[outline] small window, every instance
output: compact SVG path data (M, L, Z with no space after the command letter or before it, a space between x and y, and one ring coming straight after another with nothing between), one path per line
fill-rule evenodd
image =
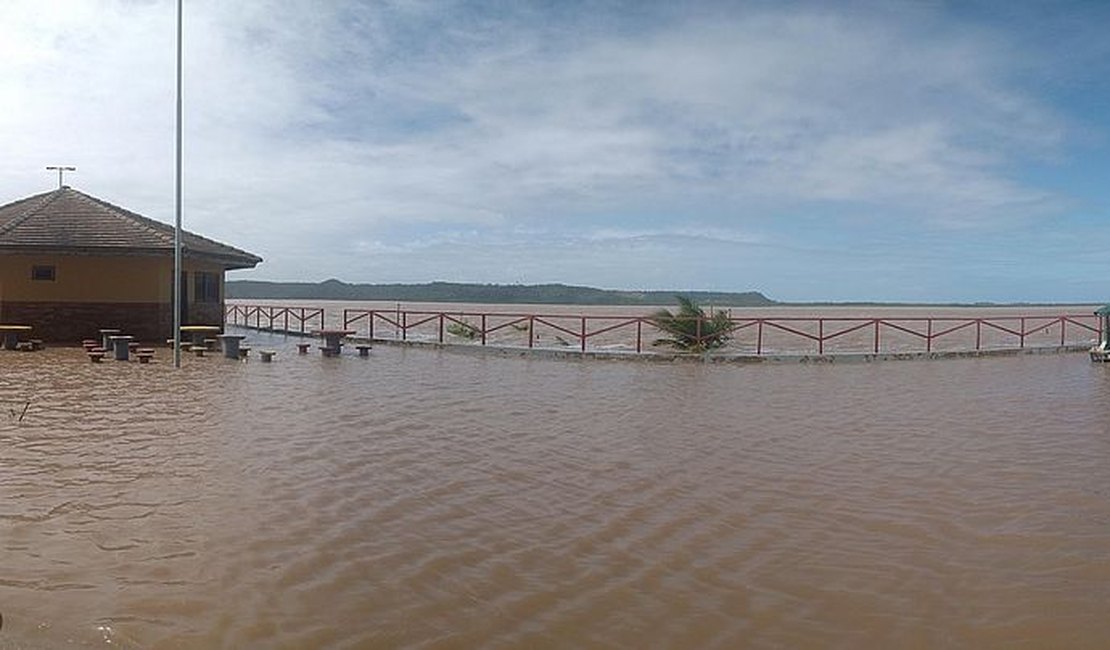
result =
M33 265L32 270L31 277L33 281L55 281L55 266L51 265Z
M203 272L196 272L194 276L194 301L198 303L220 303L220 275L217 273Z

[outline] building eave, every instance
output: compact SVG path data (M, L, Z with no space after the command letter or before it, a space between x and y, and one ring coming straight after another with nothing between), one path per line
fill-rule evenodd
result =
M173 248L107 247L22 245L0 244L0 254L47 255L66 255L112 257L173 257ZM261 257L253 256L223 255L194 251L184 247L182 252L185 259L214 262L229 270L253 268L263 261Z

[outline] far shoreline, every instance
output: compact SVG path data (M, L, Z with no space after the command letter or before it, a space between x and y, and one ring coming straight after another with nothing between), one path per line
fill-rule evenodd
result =
M983 301L781 301L772 299L758 291L731 292L696 290L624 290L560 284L517 285L437 282L405 284L352 284L333 279L318 283L230 280L226 282L226 298L230 300L260 300L335 301L512 305L555 305L629 307L655 307L674 304L676 295L688 296L705 307L724 308L944 308L951 309L1045 307L1089 307L1106 303L1098 301L1073 301L1059 302L1019 301L1005 302Z

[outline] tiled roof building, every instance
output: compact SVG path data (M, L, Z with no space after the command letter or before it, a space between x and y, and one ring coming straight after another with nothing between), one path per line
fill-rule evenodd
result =
M34 336L48 340L76 341L94 336L99 328L115 327L146 341L162 340L172 336L172 312L174 228L76 190L65 187L0 206L0 323L33 325ZM183 323L223 324L223 275L226 270L252 268L263 260L255 254L183 231Z

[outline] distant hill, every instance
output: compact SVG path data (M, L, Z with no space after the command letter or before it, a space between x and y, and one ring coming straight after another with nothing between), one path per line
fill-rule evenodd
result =
M667 305L673 303L675 294L685 295L704 305L744 307L779 304L758 292L646 291L609 290L559 284L529 285L507 285L436 282L421 284L350 284L334 279L318 283L293 283L240 280L226 282L227 298L262 299L334 300L432 302L567 304L590 305Z

